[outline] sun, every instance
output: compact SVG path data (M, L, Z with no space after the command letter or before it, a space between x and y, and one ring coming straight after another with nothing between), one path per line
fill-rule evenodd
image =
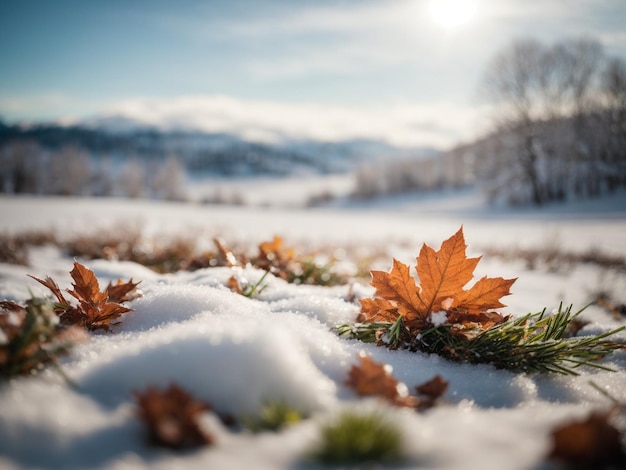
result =
M474 17L476 10L476 6L474 2L470 0L433 0L431 4L431 16L434 21L441 26L447 29L455 29L469 22Z

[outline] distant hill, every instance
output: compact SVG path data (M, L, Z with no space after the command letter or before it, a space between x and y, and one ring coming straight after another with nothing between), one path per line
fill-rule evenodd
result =
M73 147L87 152L93 158L107 157L117 161L133 157L160 160L172 155L177 156L188 171L193 174L223 176L314 174L341 173L351 171L368 162L392 159L420 158L437 154L437 150L429 147L399 148L380 141L359 139L336 142L322 142L310 140L286 140L275 144L247 141L233 134L204 132L195 130L177 129L163 129L143 124L121 116L110 116L71 125L63 125L56 123L44 123L32 125L8 124L0 122L0 148L16 140L35 142L41 149L54 151L66 147Z

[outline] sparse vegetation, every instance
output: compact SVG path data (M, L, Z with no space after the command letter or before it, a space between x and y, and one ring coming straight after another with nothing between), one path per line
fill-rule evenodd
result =
M247 415L242 417L241 420L244 428L255 433L265 431L278 431L287 426L295 424L303 420L305 416L302 412L290 405L286 401L280 400L275 401L269 401L263 404L257 416Z
M545 311L512 319L491 310L504 306L499 299L510 294L509 289L516 279L491 278L483 277L468 289L464 288L473 276L473 272L480 258L466 258L466 246L461 227L457 233L444 242L438 252L424 243L417 259L416 270L422 285L417 286L407 266L395 259L391 272L372 271L372 284L376 289L376 297L361 299L361 312L355 325L344 324L336 328L339 334L390 347L435 353L452 360L474 363L490 363L497 367L526 372L556 372L566 374L576 374L575 368L583 365L604 368L596 361L624 346L606 339L625 328L621 327L600 335L588 337L568 337L572 323L580 313L572 314L571 306L550 316L545 315Z
M609 339L625 325L595 336L577 336L584 324L570 306L549 314L544 311L514 319L495 312L515 279L482 278L466 289L480 258L467 258L462 227L436 250L424 244L417 259L416 271L422 283L418 286L407 265L395 260L391 272L372 271L375 297L362 299L358 323L341 325L336 328L339 335L396 349L425 352L463 363L485 363L517 372L576 374L579 367L588 366L610 371L600 360L625 345ZM56 301L32 298L24 306L8 301L0 302L0 378L7 380L17 376L34 374L48 365L57 366L57 358L67 353L75 342L89 338L86 332L101 329L108 331L130 308L120 305L137 297L137 282L120 282L101 288L93 272L75 260L71 273L73 288L66 291L73 299L66 297L54 280L33 278L51 291ZM368 466L401 464L406 458L405 439L398 424L383 412L386 406L402 407L422 412L440 404L450 384L439 375L415 387L413 394L391 374L390 366L361 353L359 363L352 366L344 383L359 397L375 398L382 401L378 410L347 410L320 425L318 444L306 457L320 464L335 466ZM346 280L332 271L332 264L317 264L313 256L298 257L294 248L285 247L280 236L258 245L258 252L251 256L231 249L220 239L214 239L215 251L198 255L186 245L167 252L173 266L227 266L240 270L249 265L265 271L254 283L240 283L233 275L227 285L245 297L255 297L266 287L265 280L270 273L288 282L330 285ZM138 416L146 427L149 443L175 450L220 444L202 420L204 414L213 412L211 405L195 398L178 385L173 384L167 389L149 387L142 392L135 392ZM254 432L279 431L306 418L303 412L284 401L267 401L256 414L221 421ZM576 432L582 427L600 435L608 429L611 433L611 461L623 461L623 448L616 438L622 433L610 424L607 415L592 415L587 421L573 423L553 431L554 448L549 458L567 462L579 450L563 443L562 434ZM111 257L138 255L131 245L142 242L138 232L125 239L121 237L81 238L74 246L94 256L104 252ZM621 319L620 308L606 294L599 293L596 302ZM596 462L603 446L594 435L589 441L590 451L583 456ZM58 239L40 234L31 236L32 243L58 243ZM594 262L614 268L616 264L608 261L600 262ZM166 257L157 256L161 267Z
M525 262L527 269L533 270L538 269L543 269L554 272L561 272L566 271L579 264L583 263L597 266L604 269L612 269L626 272L626 259L622 256L605 253L598 248L594 248L579 252L567 251L558 246L551 246L542 248L522 248L510 247L506 248L486 247L480 249L488 256L498 258L508 261L520 260Z
M46 245L51 245L60 243L54 231L36 231L25 231L18 233L0 233L0 262L28 266L30 261L29 256L29 249L32 247L38 247Z
M33 375L48 365L53 365L64 375L58 366L57 359L67 353L74 344L85 340L85 336L79 328L62 326L54 310L54 304L48 300L33 297L27 301L25 307L10 301L0 301L0 378L6 380L19 375Z
M322 463L335 466L350 465L366 465L399 464L404 458L404 449L403 436L397 425L379 411L360 412L354 411L344 411L334 420L324 425L321 430L319 446L312 453L313 459Z

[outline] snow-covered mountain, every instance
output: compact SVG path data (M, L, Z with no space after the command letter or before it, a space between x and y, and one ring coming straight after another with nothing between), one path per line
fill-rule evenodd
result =
M97 117L67 125L52 123L25 126L7 125L0 127L0 147L16 140L27 140L36 142L41 148L52 150L70 146L84 150L96 158L105 156L120 159L128 157L139 157L149 159L160 159L173 155L177 156L190 172L223 176L315 174L340 173L350 171L368 162L402 158L419 158L437 153L436 149L428 147L402 148L378 140L356 139L337 141L322 141L307 139L285 139L273 142L258 141L240 136L234 133L212 132L172 125L154 125L120 115L110 115Z

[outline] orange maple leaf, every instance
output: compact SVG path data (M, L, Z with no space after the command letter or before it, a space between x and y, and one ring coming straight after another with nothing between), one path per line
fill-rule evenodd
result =
M259 246L259 258L264 258L270 260L278 259L286 261L292 259L294 256L294 248L288 248L284 246L282 237L278 236L274 236L271 241L262 242Z
M361 300L362 309L359 320L367 322L384 321L394 321L401 316L405 325L412 329L421 330L432 326L431 314L442 311L450 314L448 321L453 318L458 322L474 321L482 324L487 310L506 306L500 302L501 297L510 294L510 288L516 279L491 278L483 277L467 290L463 288L472 280L474 270L481 258L467 258L466 253L466 246L462 226L453 236L443 242L438 252L424 243L416 260L416 270L420 283L419 287L411 274L408 266L394 259L393 266L390 272L372 271L372 286L376 288L376 298ZM493 324L499 322L491 314L489 323Z
M259 251L258 256L252 261L255 266L270 272L282 279L289 280L293 271L293 264L296 260L294 259L295 251L293 248L288 248L284 246L282 237L275 235L272 241L266 241L259 244Z

